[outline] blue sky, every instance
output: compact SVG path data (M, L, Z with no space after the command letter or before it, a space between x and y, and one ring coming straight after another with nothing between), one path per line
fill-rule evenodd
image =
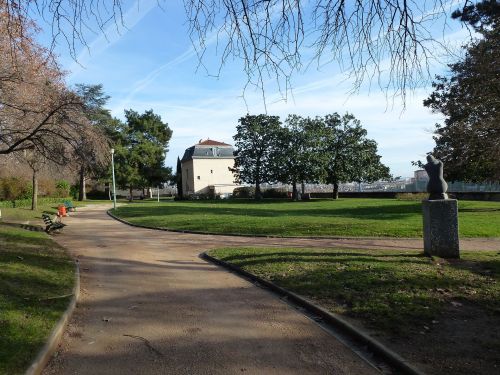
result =
M139 4L132 0L123 7L126 28L109 27L105 37L100 34L88 35L89 49L80 47L77 64L70 56L66 46L62 44L56 49L63 67L68 73L67 83L102 83L106 92L111 98L108 106L116 117L123 118L123 110L131 108L140 112L152 108L172 128L173 134L165 164L174 167L177 156L182 156L184 149L206 138L232 143L232 138L239 118L247 113L256 114L265 112L260 91L248 90L242 100L242 92L246 79L238 61L228 61L218 79L208 75L204 69L199 69L199 63L188 36L182 2L168 1L159 10L156 0L141 0ZM431 91L430 84L409 93L404 112L400 100L391 101L375 86L364 85L356 95L349 94L351 85L334 62L318 70L315 65L293 78L293 96L284 102L273 89L273 84L266 93L268 114L280 115L283 120L290 113L308 116L350 112L360 119L369 136L377 141L382 160L395 176L412 176L414 168L410 165L412 160L424 160L425 153L433 149L432 128L442 119L421 105ZM468 34L456 21L450 21L449 27L436 26L436 32L445 38L447 45L457 47L465 41ZM214 73L219 60L210 52L204 61ZM432 73L441 73L445 66L437 64L432 66ZM41 41L47 36L41 34Z

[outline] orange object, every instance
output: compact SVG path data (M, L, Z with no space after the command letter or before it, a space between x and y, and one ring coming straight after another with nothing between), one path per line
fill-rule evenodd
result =
M59 205L58 208L58 213L61 217L65 217L67 216L66 209L65 205Z

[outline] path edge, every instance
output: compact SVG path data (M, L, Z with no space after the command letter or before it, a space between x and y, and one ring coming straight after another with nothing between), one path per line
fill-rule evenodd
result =
M69 304L66 310L61 317L52 330L52 332L47 341L41 349L29 368L26 370L25 375L40 375L56 350L60 342L65 329L76 307L80 292L80 270L78 260L75 260L75 283L73 289L73 295Z
M257 276L244 270L239 267L208 255L206 251L199 255L205 260L220 266L235 273L239 276L262 285L276 294L282 297L286 297L295 304L320 317L328 323L341 330L366 346L404 374L413 375L424 375L424 373L417 369L402 357L377 340L373 338L363 330L354 326L338 315L330 312L316 305L307 299L292 292L280 287L273 283Z
M111 212L112 208L106 211L109 216L118 221L131 226L140 228L156 230L169 232L190 234L209 235L220 236L237 237L260 238L290 239L314 239L337 240L351 240L355 239L364 240L376 240L380 239L385 240L423 240L419 237L360 237L338 236L280 236L274 235L230 233L222 233L202 231L197 231L156 227L132 223L115 215Z

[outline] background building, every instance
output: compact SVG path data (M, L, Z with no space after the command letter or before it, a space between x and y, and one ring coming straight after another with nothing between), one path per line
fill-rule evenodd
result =
M199 143L186 149L181 161L183 191L184 195L203 194L207 194L213 196L219 195L232 194L234 189L240 185L234 184L234 176L230 169L234 167L234 150L232 145L208 139L204 141L200 140Z

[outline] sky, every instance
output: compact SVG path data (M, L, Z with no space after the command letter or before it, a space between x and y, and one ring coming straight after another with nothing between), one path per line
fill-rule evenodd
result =
M181 1L166 1L160 10L156 0L130 0L124 4L123 13L126 28L112 25L102 33L88 35L88 47L77 47L77 61L71 57L66 44L62 43L54 49L63 68L68 72L67 81L71 86L77 83L103 84L104 91L111 97L108 104L113 116L123 119L125 108L141 112L150 109L161 116L173 131L165 164L175 168L177 156L182 157L184 150L201 140L208 138L232 144L238 119L247 114L267 113L280 116L283 121L289 113L305 116L323 116L333 112L354 114L368 132L368 137L377 141L379 154L394 176L411 177L414 170L411 161L422 160L433 147L432 131L435 123L442 121L442 116L430 112L421 102L433 91L429 82L408 93L405 108L399 98L392 100L375 85L364 84L356 94L351 93L352 83L334 62L317 68L315 64L292 78L293 90L286 101L282 100L271 82L266 93L266 107L260 91L249 89L242 98L246 78L239 61L228 61L217 78L201 68L189 38L184 9ZM454 21L450 21L449 26L435 25L435 34L459 52L459 45L464 44L469 33ZM210 73L216 73L220 57L210 52L204 59ZM446 56L442 62L431 65L431 75L445 72L445 64L452 61ZM39 39L48 41L48 35L45 31ZM215 47L214 39L208 41L210 47ZM46 30L46 24L40 19L40 26Z

